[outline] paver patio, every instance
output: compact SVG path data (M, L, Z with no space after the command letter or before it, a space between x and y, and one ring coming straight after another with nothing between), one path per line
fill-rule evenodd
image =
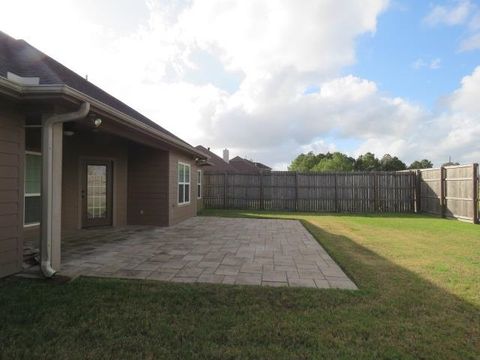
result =
M84 230L65 236L62 242L62 275L73 276L79 275L157 280L192 283L196 282L229 284L329 288L358 289L355 285L298 220L283 220L199 217L195 217L169 228L147 227L128 227L117 229L106 229Z

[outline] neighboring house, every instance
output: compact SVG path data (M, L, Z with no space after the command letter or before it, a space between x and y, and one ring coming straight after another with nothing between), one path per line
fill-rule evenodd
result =
M258 162L254 162L237 156L229 161L229 164L234 167L237 171L239 173L251 173L255 174L272 171L271 170L271 168L263 164Z
M224 158L222 158L211 151L210 152L210 148L206 148L203 146L199 145L195 148L200 151L210 158L208 161L210 165L204 169L206 173L220 172L223 173L234 173L238 172L236 168L229 164L228 153L227 149L224 150Z
M98 226L152 225L161 226L172 225L195 215L201 206L201 169L208 159L206 155L22 40L16 40L0 32L0 277L21 270L24 239L40 239L42 270L47 277L61 265L62 232Z
M209 157L208 161L209 165L205 170L206 173L234 173L253 174L257 174L271 171L271 168L259 162L255 162L242 158L238 156L230 160L229 157L229 150L224 148L223 153L223 158L210 151L210 148L205 148L204 146L198 145L196 149L204 153L208 157Z

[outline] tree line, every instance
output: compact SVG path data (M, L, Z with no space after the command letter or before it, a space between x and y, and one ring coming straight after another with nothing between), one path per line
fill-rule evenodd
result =
M386 154L380 159L376 157L374 153L368 152L360 156L356 159L340 152L314 154L312 151L306 154L300 154L293 160L288 168L289 171L308 172L346 171L397 171L411 169L418 169L433 168L432 162L427 159L417 160L408 165L397 157Z

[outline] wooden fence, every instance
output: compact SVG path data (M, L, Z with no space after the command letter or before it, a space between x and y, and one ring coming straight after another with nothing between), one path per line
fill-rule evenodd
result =
M315 212L341 212L364 213L387 212L397 213L408 212L422 212L471 221L475 223L479 223L479 185L478 164L464 165L412 171L393 172L303 173L274 171L261 174L240 174L208 173L204 174L204 207L209 208L223 208L265 210L281 210Z
M416 172L410 172L397 173L393 172L308 173L284 172L275 172L260 174L240 174L206 173L204 177L204 207L209 208L226 208L268 210L278 210L324 212L354 212L358 213L379 212L415 212L415 194L417 189Z
M478 173L478 164L465 165L444 167L433 169L418 170L418 181L420 185L420 208L422 212L430 213L444 217L451 217L471 221L478 224L479 218L479 213L478 206L479 198L478 190L479 186Z

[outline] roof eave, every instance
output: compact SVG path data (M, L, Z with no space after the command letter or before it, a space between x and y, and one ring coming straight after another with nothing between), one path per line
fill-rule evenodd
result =
M136 119L119 111L112 107L67 85L62 84L58 85L20 85L12 82L0 76L0 93L16 98L23 99L33 99L46 96L56 96L61 95L70 97L81 102L89 102L91 106L112 115L114 118L133 126L178 149L196 156L202 159L209 159L203 153L197 150L192 146L185 144L181 141L171 136L151 127Z

